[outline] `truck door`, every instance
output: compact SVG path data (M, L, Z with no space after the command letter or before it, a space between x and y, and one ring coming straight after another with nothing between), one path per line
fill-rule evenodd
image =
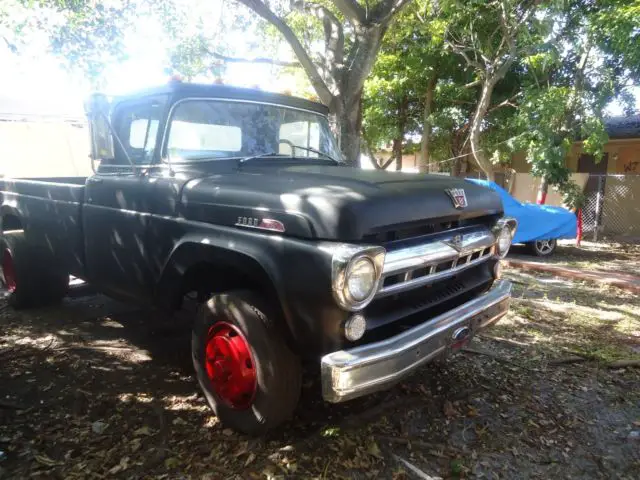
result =
M154 96L134 101L117 104L113 114L113 125L122 144L115 142L115 159L101 162L96 174L87 180L83 218L87 277L92 284L113 296L140 300L150 297L151 291L149 256L147 250L147 233L152 200L153 183L143 170L155 160L157 139L166 100L165 96ZM134 164L134 169L129 162L129 158Z

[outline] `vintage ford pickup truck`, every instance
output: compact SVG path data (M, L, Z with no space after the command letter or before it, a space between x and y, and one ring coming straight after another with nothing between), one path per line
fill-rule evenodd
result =
M93 95L87 106L95 174L87 178L0 179L0 258L3 282L15 309L59 301L67 293L69 274L84 279L101 292L118 299L168 311L181 309L188 301L198 306L193 320L192 353L196 375L209 405L224 423L242 432L257 434L291 417L301 390L301 360L318 366L325 401L339 402L389 387L422 365L464 345L478 330L488 327L508 312L511 284L500 278L500 258L509 249L517 223L504 217L499 195L481 186L451 177L367 171L344 165L332 134L324 106L300 98L218 85L174 83L110 101L106 96Z

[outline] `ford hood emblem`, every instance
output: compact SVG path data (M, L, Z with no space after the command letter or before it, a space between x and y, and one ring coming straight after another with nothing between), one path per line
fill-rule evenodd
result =
M468 206L465 190L461 188L455 188L451 189L444 189L451 199L453 204L456 209L460 209L464 208Z

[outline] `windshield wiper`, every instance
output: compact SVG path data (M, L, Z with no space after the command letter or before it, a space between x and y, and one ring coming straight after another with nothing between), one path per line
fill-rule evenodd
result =
M279 156L283 155L276 152L272 151L260 154L246 156L239 159L238 163L240 164L256 159L272 156Z
M297 145L292 144L293 149L299 149L314 153L315 153L324 157L327 159L332 161L339 165L345 163L341 161L334 158L330 155L326 153L311 147L308 147Z
M240 158L238 162L240 164L257 159L267 157L275 157L279 158L292 159L296 157L295 153L295 149L300 149L314 153L315 153L339 165L343 164L345 163L334 158L328 154L316 149L309 147L301 146L292 144L293 151L291 155L279 153L274 151L267 152L265 153L247 156ZM312 158L310 157L302 157L305 158Z

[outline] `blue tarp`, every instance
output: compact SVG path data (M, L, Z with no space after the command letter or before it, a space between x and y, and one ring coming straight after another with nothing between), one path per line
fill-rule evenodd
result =
M514 243L522 243L536 240L557 239L572 239L576 237L577 231L577 220L575 214L562 207L527 203L523 204L516 200L506 191L495 183L484 180L468 179L466 180L492 189L500 194L506 215L518 219L518 227L514 239Z

